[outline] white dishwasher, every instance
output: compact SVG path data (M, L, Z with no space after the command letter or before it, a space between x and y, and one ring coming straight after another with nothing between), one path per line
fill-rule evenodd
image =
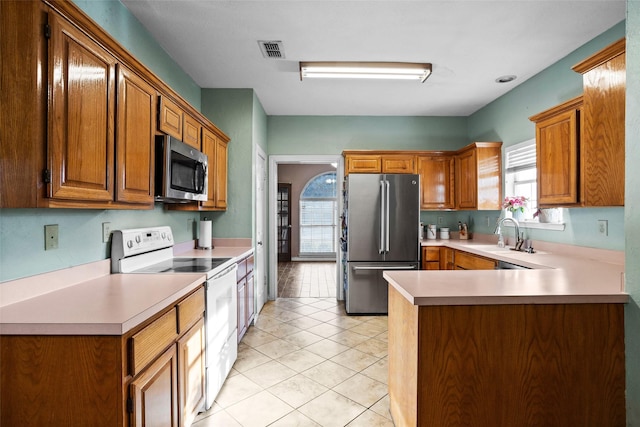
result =
M206 281L206 309L205 314L206 352L206 410L211 407L237 357L237 284L236 279L237 265L233 264Z

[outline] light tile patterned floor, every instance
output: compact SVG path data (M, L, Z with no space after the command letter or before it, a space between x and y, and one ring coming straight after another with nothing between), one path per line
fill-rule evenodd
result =
M194 427L280 426L289 427L298 426L355 427L394 426L389 411L387 380L387 316L348 316L344 310L344 304L332 298L281 298L267 303L261 312L256 325L250 327L239 346L238 359L211 409L197 417Z
M278 298L306 298L310 297L329 298L336 298L336 262L330 262L314 261L312 262L278 262Z

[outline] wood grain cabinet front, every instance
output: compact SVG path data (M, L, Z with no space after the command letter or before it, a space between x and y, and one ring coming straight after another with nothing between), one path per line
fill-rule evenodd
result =
M420 177L421 196L420 201L421 210L430 210L455 209L454 176L454 156L449 154L442 155L421 155L417 156L418 170Z
M393 173L410 174L417 173L416 158L416 154L411 152L393 151L387 151L356 150L352 151L345 151L343 154L345 161L345 175L352 173Z
M455 180L456 208L463 210L500 210L502 199L502 165L501 142L475 142L456 152L455 163Z
M433 246L423 246L421 252L421 270L440 270L440 248Z
M456 250L454 256L454 260L455 270L493 270L497 265L497 261L493 259L488 258L462 251Z
M183 137L184 113L182 109L174 102L166 96L160 96L159 103L158 129L164 133L172 136L181 141Z

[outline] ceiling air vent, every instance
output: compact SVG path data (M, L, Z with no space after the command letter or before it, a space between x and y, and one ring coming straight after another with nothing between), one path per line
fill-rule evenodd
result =
M278 59L284 59L285 56L281 41L268 41L260 40L258 42L260 46L262 53L265 58Z

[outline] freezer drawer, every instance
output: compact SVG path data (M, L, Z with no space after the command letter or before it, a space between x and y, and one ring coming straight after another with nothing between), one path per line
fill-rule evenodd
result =
M347 285L345 291L345 306L348 314L388 314L388 284L383 277L383 271L388 270L418 270L420 265L416 262L389 262L385 263L367 262L347 262L348 274Z

